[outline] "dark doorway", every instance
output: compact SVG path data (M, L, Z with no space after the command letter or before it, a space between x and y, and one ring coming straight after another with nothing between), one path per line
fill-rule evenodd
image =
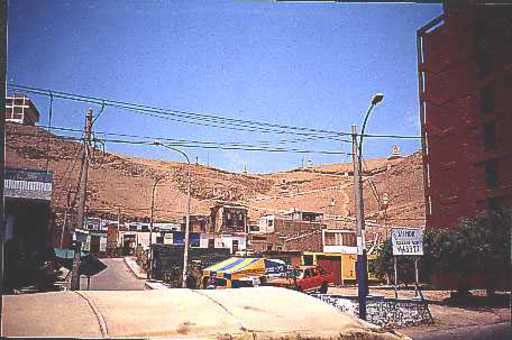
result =
M49 255L48 233L49 225L49 202L40 200L17 199L12 199L6 198L6 228L5 259L6 289L10 289L38 283L40 276L40 269Z

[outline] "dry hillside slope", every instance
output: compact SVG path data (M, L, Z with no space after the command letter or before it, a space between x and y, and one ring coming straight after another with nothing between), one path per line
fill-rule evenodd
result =
M192 165L192 209L194 213L208 213L211 205L217 200L244 202L250 207L250 218L254 220L263 213L281 212L293 208L323 212L329 215L354 216L352 164L330 164L263 175L248 175L233 173L201 165ZM149 217L151 189L156 178L163 177L157 186L156 205L156 220L181 220L185 210L187 164L140 158L97 151L90 169L87 207L92 215L114 216L120 208L123 216L130 219L141 219ZM75 198L78 185L81 145L75 141L60 138L37 127L11 124L7 125L7 167L45 170L47 165L54 175L54 187L52 207L59 217L65 209L76 205ZM421 155L416 153L406 157L392 160L382 159L366 161L365 192L365 208L367 216L381 221L384 215L369 184L371 179L379 196L387 192L390 200L386 215L388 223L399 225L424 225L424 206Z

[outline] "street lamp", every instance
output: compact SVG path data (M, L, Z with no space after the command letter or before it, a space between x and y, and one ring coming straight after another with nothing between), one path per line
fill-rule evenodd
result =
M153 145L157 146L161 146L170 150L172 150L182 155L186 160L188 164L188 176L187 197L187 201L186 224L185 229L184 252L183 266L182 279L182 287L186 289L186 280L187 276L189 248L190 228L190 221L191 199L191 179L190 160L186 153L181 150L162 143L158 141L154 141Z
M364 133L368 119L373 109L378 103L382 101L384 97L382 93L376 93L373 97L364 119L358 144L357 137L357 129L356 125L352 125L352 143L354 175L355 199L356 210L357 242L357 268L356 272L358 289L359 311L359 317L366 321L366 299L368 292L367 254L365 244L365 231L364 210L363 193L362 170L362 157Z

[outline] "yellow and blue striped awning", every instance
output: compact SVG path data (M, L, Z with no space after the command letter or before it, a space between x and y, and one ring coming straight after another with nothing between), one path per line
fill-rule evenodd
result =
M262 271L264 274L265 267L265 263L264 259L260 258L243 258L233 257L208 267L203 270L204 275L228 278L231 278L232 274L241 274L245 272L249 272Z

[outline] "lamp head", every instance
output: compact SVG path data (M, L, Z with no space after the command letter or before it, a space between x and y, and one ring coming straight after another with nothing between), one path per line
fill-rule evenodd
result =
M377 93L373 96L372 101L372 105L376 105L377 104L383 100L384 96L382 93Z

